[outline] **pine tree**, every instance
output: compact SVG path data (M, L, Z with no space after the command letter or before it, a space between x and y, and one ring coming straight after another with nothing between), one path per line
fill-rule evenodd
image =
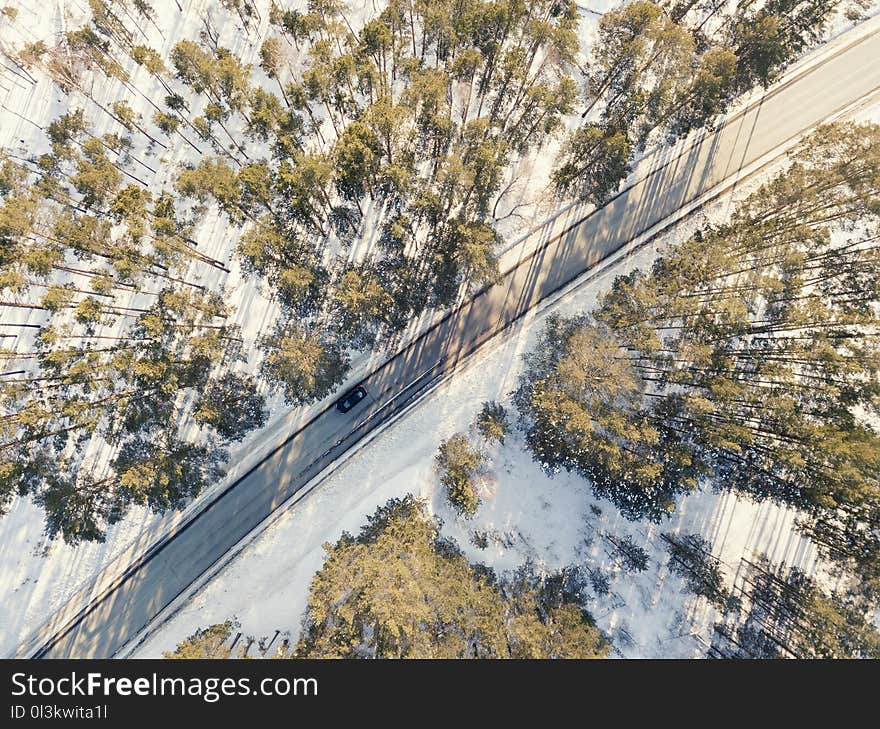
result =
M641 572L647 569L648 563L648 554L645 549L637 545L631 537L627 536L618 537L608 534L603 534L604 539L612 545L614 557L618 560L624 572Z
M634 369L610 331L595 324L587 316L569 321L552 314L534 352L526 356L526 368L514 398L521 415L527 445L536 461L551 475L562 468L575 471L590 479L596 492L611 499L626 514L634 518L647 517L658 519L674 508L673 497L683 490L694 488L703 470L676 432L666 427L663 417L647 417L646 384Z
M625 132L614 128L605 128L592 124L585 124L575 131L566 141L562 154L562 163L553 171L553 182L559 192L598 204L606 202L616 191L620 183L630 173L631 144Z
M228 659L232 657L233 652L229 645L233 630L238 626L229 620L224 623L220 623L196 630L196 632L177 645L174 651L167 651L163 653L163 658L168 659Z
M394 301L382 285L377 273L364 266L347 268L336 285L333 297L335 326L342 338L355 346L369 346L376 338L379 331L387 322Z
M113 463L114 470L119 474L116 495L124 505L133 504L145 505L157 513L180 508L220 478L224 473L219 464L225 460L225 453L213 444L195 444L181 441L166 430L148 432L125 441Z
M178 79L210 100L204 116L194 122L209 139L212 127L242 116L252 137L271 143L272 158L263 162L258 207L234 199L232 187L217 201L237 224L246 222L232 211L238 201L246 218L263 228L247 241L253 251L274 239L296 241L297 253L294 265L264 255L258 270L299 315L301 302L311 315L317 311L311 291L328 240L349 246L360 234L366 208L377 210L380 224L403 214L413 223L399 247L372 250L362 266L376 275L365 287L386 292L368 297L376 302L356 325L348 301L357 290L347 269L331 280L334 302L327 314L356 347L369 347L382 337L391 336L427 306L451 304L463 285L483 286L496 280L498 272L494 254L498 241L489 214L499 194L503 170L513 156L526 154L555 132L574 101L576 86L566 75L576 56L576 14L572 4L543 1L535 5L505 4L506 22L497 24L495 40L487 45L479 19L494 17L482 1L471 9L447 1L432 9L418 3L392 3L357 34L349 24L341 5L313 6L306 12L274 10L269 21L301 51L305 64L301 80L283 84L285 46L281 39L271 36L260 49L261 68L278 83L285 104L246 81L247 68L214 42L182 41L170 55ZM197 170L183 173L177 188L198 200L202 186L193 179Z
M503 444L505 436L509 428L508 416L505 408L500 403L493 401L484 402L481 410L476 419L476 426L482 438L488 442L494 441Z
M737 607L738 602L725 585L720 566L720 561L711 554L709 543L699 535L693 534L676 535L672 534L662 534L663 539L666 543L670 557L669 568L672 573L685 579L687 590L706 599L718 610L723 612Z
M474 516L480 504L480 499L476 489L475 479L486 464L485 455L471 447L466 435L457 433L441 443L436 458L436 466L440 476L440 483L446 490L447 499L455 511L467 518Z
M198 422L211 426L222 438L232 441L242 440L248 432L263 427L268 419L268 410L265 403L265 398L257 392L257 384L253 377L229 372L208 382L194 410L194 417Z
M282 388L286 402L290 405L301 405L316 401L326 396L343 381L349 366L348 356L336 342L319 332L306 330L294 324L280 326L273 334L263 338L260 345L266 354L261 366L263 374L271 382Z

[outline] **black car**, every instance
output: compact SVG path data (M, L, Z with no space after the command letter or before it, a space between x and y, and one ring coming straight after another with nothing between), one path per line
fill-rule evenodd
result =
M367 396L367 393L363 386L360 385L346 392L341 398L337 400L336 405L337 410L342 413L347 413L356 405Z

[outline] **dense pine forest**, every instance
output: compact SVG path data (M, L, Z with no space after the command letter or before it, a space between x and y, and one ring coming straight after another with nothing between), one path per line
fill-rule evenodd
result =
M670 140L711 124L735 97L759 85L770 84L796 55L821 36L825 23L839 3L827 1L772 0L766 3L740 2L732 4L687 0L666 5L640 1L628 3L602 16L583 84L584 122L567 137L560 161L554 173L554 182L559 193L576 195L599 204L611 197L630 171L633 157L651 141Z
M592 313L573 318L552 317L528 363L515 398L529 449L547 471L572 470L587 476L596 492L611 499L629 518L661 520L675 509L677 496L705 485L795 506L801 515L798 527L842 573L855 578L855 600L864 612L877 603L880 556L880 436L878 432L878 304L880 269L876 243L880 186L880 126L840 124L819 128L792 156L791 165L744 200L727 223L704 231L658 258L650 270L618 277ZM804 579L791 577L808 594L817 589Z
M576 468L632 518L658 518L674 508L674 497L710 479L714 487L793 504L804 510L803 527L833 559L853 564L873 591L877 588L880 440L876 431L878 410L878 251L876 245L880 127L873 125L839 125L820 128L793 156L792 165L746 199L727 224L704 232L658 258L651 270L617 278L594 312L579 318L551 320L516 395L531 451L547 469Z

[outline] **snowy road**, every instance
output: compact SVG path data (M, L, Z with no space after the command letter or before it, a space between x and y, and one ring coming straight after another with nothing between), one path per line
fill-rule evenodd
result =
M399 411L457 363L547 297L577 278L580 274L682 208L721 187L744 168L767 156L796 136L880 88L880 33L876 30L851 42L844 38L837 51L770 90L711 133L678 148L665 159L649 157L633 183L606 206L594 212L519 261L497 284L472 298L370 374L363 384L371 396L345 416L330 407L284 441L269 457L217 496L215 500L148 550L118 578L97 594L78 597L19 650L19 656L50 657L110 657L149 624L161 611L279 507L367 433Z

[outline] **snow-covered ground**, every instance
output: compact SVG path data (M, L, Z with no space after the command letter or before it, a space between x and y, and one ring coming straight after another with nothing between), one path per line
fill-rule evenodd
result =
M616 275L648 266L662 248L682 240L707 222L726 219L733 204L781 166L780 162L617 263L529 317L504 338L475 355L467 365L347 461L323 483L273 521L269 527L129 653L134 657L157 657L200 627L235 617L244 636L282 636L296 641L306 606L309 581L323 563L323 544L335 542L345 530L356 534L368 515L390 498L412 493L427 498L431 511L442 519L442 535L453 538L471 561L480 562L502 572L515 569L529 559L549 572L572 564L597 568L611 578L610 593L592 597L588 606L602 629L612 636L617 654L628 657L694 657L704 653L718 614L710 605L683 590L684 580L669 573L662 532L697 533L706 538L723 564L729 586L733 583L741 558L766 553L771 559L812 573L820 566L813 546L793 530L796 512L765 502L760 504L726 493L698 492L681 499L671 519L659 525L624 520L610 502L594 497L586 480L567 473L548 478L531 459L514 428L501 446L491 448L491 472L482 487L482 506L471 521L456 516L447 504L433 467L439 441L469 428L485 400L501 401L511 410L509 398L522 368L522 354L531 348L549 313L571 314L590 309ZM650 554L649 568L644 573L621 574L602 535L629 536ZM880 121L880 104L858 112L854 119ZM485 534L489 545L481 550L472 540L475 533Z
M160 651L196 625L231 614L239 614L248 633L271 634L276 627L294 631L304 604L306 583L321 561L320 543L335 539L342 529L356 530L365 515L390 496L411 491L434 496L431 462L439 440L469 422L482 399L503 399L517 375L518 357L535 333L526 326L500 348L482 356L496 376L487 378L473 369L446 385L409 416L288 513L168 625L144 650ZM28 498L18 498L0 522L0 655L10 655L23 638L119 555L138 553L249 466L312 413L312 408L289 410L275 396L268 425L231 450L229 475L181 513L160 517L138 508L108 530L106 542L72 547L43 536L43 514ZM552 568L601 550L599 540L585 547L585 514L604 530L632 528L611 523L614 510L606 504L599 520L586 510L588 490L581 483L563 476L549 481L527 461L514 439L496 457L495 468L500 475L495 498L488 498L471 529L523 532L532 544L474 551L467 532L433 500L447 522L447 529L476 558L504 569L532 553ZM248 343L269 326L277 312L254 281L245 279L232 256L238 236L215 211L207 216L196 234L203 252L228 264L232 273L225 275L210 267L193 272L192 278L213 288L223 287ZM69 103L44 75L34 72L40 82L32 86L3 71L0 92L0 145L24 156L46 150L45 133L26 118L43 126L70 108ZM555 204L545 192L555 149L553 144L519 165L519 180L500 207L500 215L517 212L500 223L512 261L523 255L520 235L554 212ZM2 4L19 10L15 23L0 18L0 42L5 48L52 36L80 25L89 12L85 0L59 0L38 8L33 0L8 0ZM162 36L150 26L144 26L151 44L166 55L177 40L196 37L206 9L221 19L223 12L214 0L181 0L182 14L172 0L154 1ZM260 584L288 584L288 588L265 600L263 618L246 617L246 601L223 603L212 598L218 611L197 618L192 606L222 583L242 596L258 594ZM137 170L155 191L169 185L172 172L190 159L185 143L165 140L169 148L152 154L137 143L131 155L158 170L154 177ZM268 2L259 2L263 23L247 35L232 22L221 26L221 42L256 66L258 46L267 32ZM676 518L703 513L709 522L719 510L738 514L744 525L749 519L746 506L723 506L716 497L698 496L684 504ZM288 558L278 580L261 568L238 585L229 575L256 553L269 554L268 561L281 565L273 544ZM94 89L96 99L106 102L124 98L147 119L153 112L145 100L110 84ZM587 49L599 14L618 5L618 0L604 0L582 6L582 42ZM162 98L161 87L132 62L127 66L133 85L153 98ZM81 96L77 102L93 121L95 134L120 130ZM355 25L374 11L372 0L348 0ZM350 380L360 379L382 352L356 359ZM601 284L597 282L579 292L575 309L585 308ZM595 607L604 627L615 627L618 612ZM41 312L16 312L16 323L40 323ZM759 518L775 525L779 518L761 506ZM430 314L413 323L410 336L431 322ZM17 329L22 335L16 346L27 347L31 333ZM656 544L656 534L645 532L642 538ZM675 588L672 592L682 607L687 603ZM839 32L846 26L842 20L832 31Z

